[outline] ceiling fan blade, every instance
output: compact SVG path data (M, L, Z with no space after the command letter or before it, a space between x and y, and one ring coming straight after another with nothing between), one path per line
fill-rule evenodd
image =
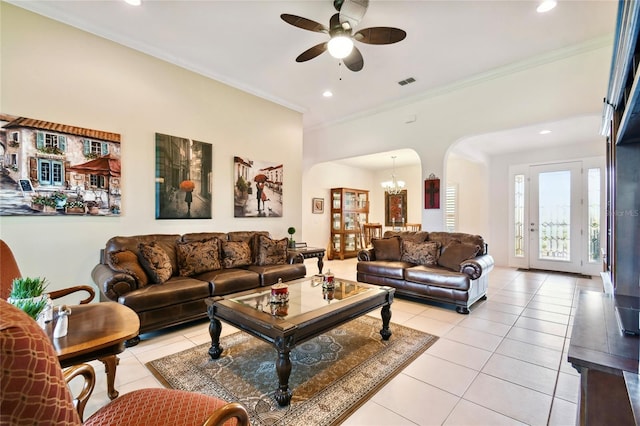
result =
M308 49L302 53L296 58L296 62L304 62L312 59L318 56L327 50L327 42L323 42Z
M287 14L281 14L281 19L293 26L310 31L316 32L327 33L329 32L327 28L323 25L317 22L301 17L295 15Z
M368 44L381 45L396 43L406 38L406 32L400 29L391 27L372 27L360 30L353 36L355 40Z
M361 52L354 46L352 51L350 55L346 57L342 60L346 67L350 70L356 72L362 70L364 65L364 61Z
M340 23L348 22L351 28L354 28L361 21L365 14L369 5L369 0L344 0L339 10L340 12Z

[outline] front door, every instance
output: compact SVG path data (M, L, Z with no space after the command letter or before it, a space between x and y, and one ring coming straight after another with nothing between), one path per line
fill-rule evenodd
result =
M513 183L512 218L512 239L510 265L527 268L597 275L601 269L600 251L602 227L600 226L603 207L601 190L602 168L601 159L588 159L580 161L527 166L521 169L523 173L511 172L511 178Z

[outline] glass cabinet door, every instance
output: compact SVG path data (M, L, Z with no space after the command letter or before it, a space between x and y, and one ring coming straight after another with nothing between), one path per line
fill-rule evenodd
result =
M341 193L338 191L336 191L332 193L332 208L335 209L340 209L341 207Z
M358 197L357 206L358 209L366 209L368 204L367 198L367 194L365 193L358 193Z
M342 244L341 242L342 236L341 234L336 234L335 236L334 234L332 241L333 251L338 253L341 252L341 248Z
M339 213L333 213L332 216L332 226L333 230L339 231L341 228L341 214Z
M344 208L349 210L357 208L356 205L356 193L352 191L345 191L344 196L345 194L345 204Z

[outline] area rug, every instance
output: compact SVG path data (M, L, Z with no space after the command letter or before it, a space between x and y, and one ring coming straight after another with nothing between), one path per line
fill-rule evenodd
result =
M230 402L241 402L249 411L251 424L255 426L279 425L324 426L339 424L412 361L436 341L438 337L391 323L392 337L384 342L379 333L383 321L369 316L363 316L297 346L291 353L292 370L288 386L294 393L289 407L279 407L273 396L278 383L275 367L277 352L274 347L244 332L238 332L220 339L224 352L218 360L213 360L208 356L209 343L147 363L147 367L166 387L209 394Z

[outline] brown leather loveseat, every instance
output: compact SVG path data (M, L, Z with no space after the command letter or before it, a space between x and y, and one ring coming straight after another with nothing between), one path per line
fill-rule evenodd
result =
M268 232L236 231L227 233L192 233L181 235L156 234L132 236L116 236L107 241L105 249L101 250L101 262L92 270L92 277L99 289L101 301L115 301L131 308L138 314L140 321L140 334L207 317L206 299L211 295L218 296L274 284L280 279L287 281L305 277L306 270L302 257L290 255L287 251L287 239L271 240ZM127 347L139 343L139 336L127 342Z
M470 305L481 299L486 299L488 284L488 275L494 265L494 261L487 251L487 246L481 236L462 233L436 232L397 232L387 231L382 239L372 240L373 248L361 250L358 254L357 281L388 286L396 288L395 294L421 299L447 303L456 305L457 313L468 314Z

